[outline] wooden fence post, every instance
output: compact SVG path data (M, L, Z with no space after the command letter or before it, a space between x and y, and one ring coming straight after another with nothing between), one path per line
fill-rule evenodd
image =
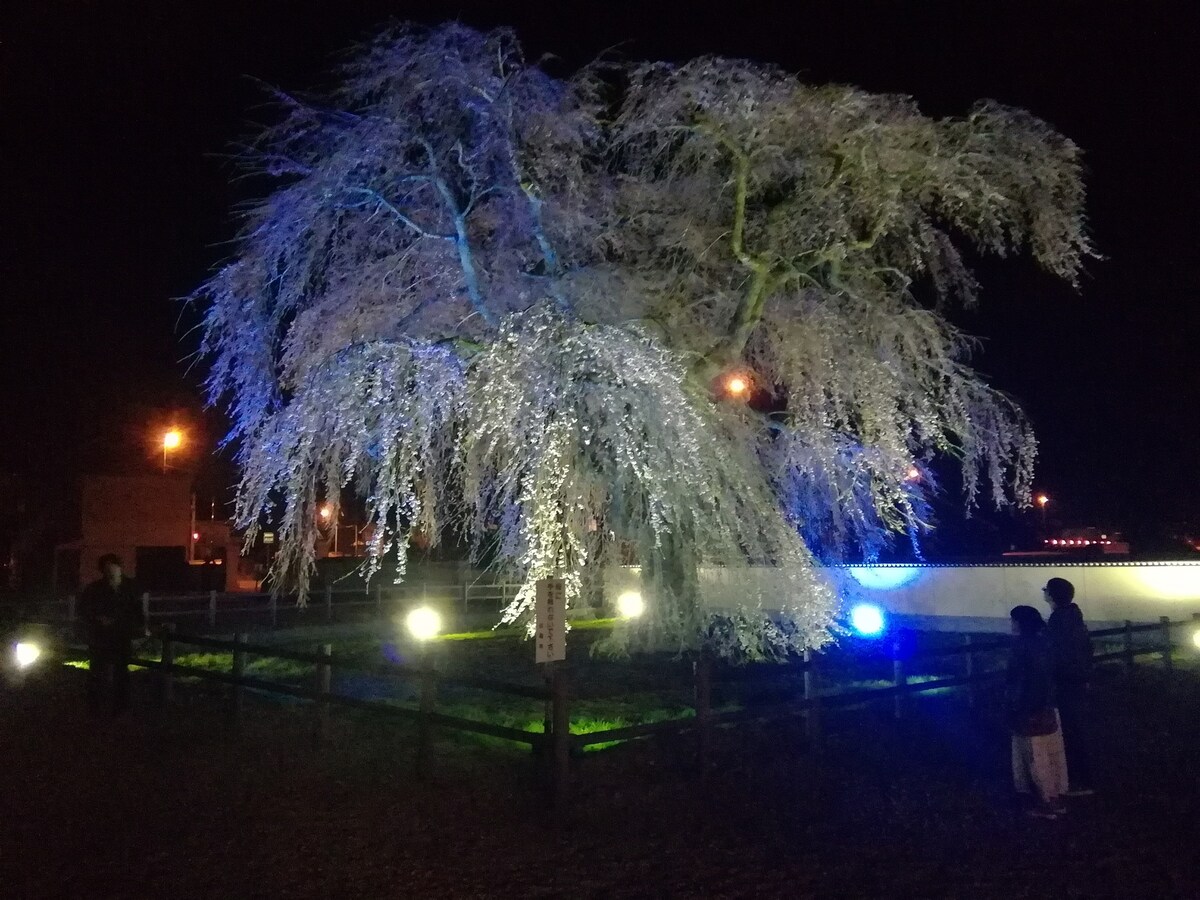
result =
M67 614L67 621L73 623L76 619L76 594L68 594L66 598Z
M246 663L246 652L242 649L235 649L232 660L232 676L239 681L232 688L230 712L231 725L236 729L240 728L243 719L245 688L239 683L245 677ZM236 633L233 640L238 644L246 644L249 636L245 633Z
M567 798L569 779L570 727L567 675L562 662L554 663L551 678L552 732L554 779L554 794L556 806L565 803Z
M470 586L469 582L464 582L462 590L463 609L464 613L469 612L469 592Z
M164 711L173 699L173 671L175 651L174 637L175 627L174 623L167 623L163 628L161 641L162 645L160 675L160 700Z
M215 627L216 623L217 609L217 592L214 590L209 590L208 618L209 627Z
M326 584L324 590L324 594L326 613L326 618L327 622L331 622L333 617L332 600L332 587L330 584Z
M1169 616L1160 616L1161 633L1163 645L1162 658L1164 667L1168 674L1173 673L1173 667L1171 626L1171 622Z
M903 648L900 638L896 638L892 645L893 667L893 680L896 688L902 688L907 682L902 655ZM903 718L904 712L904 695L898 691L894 696L893 709L893 717L898 720Z
M1131 620L1125 620L1124 627L1124 659L1127 676L1132 677L1134 669L1135 661L1133 650L1133 624Z
M811 648L806 647L803 655L805 666L803 677L804 698L808 704L805 716L805 724L806 736L812 746L817 746L821 743L820 684L817 666L818 654Z
M144 627L148 628L150 623L150 596L149 592L143 592L141 596L141 607Z
M316 695L315 703L314 734L314 742L318 747L327 739L329 728L329 711L330 707L328 699L331 689L331 664L332 644L323 644L318 649L318 654L322 661L316 664L314 676L314 688Z
M697 724L697 761L701 777L705 776L709 768L711 752L711 722L712 718L711 699L711 658L705 647L701 649L693 664L694 690L694 706Z
M968 708L974 709L977 703L977 686L975 680L976 661L975 654L972 648L973 642L970 633L964 635L963 643L967 650L964 654L965 662L965 676L968 680L966 686L967 692Z
M427 642L422 645L420 660L419 703L420 714L416 765L418 777L424 778L429 774L433 735L433 724L431 718L436 706L436 674L429 646Z

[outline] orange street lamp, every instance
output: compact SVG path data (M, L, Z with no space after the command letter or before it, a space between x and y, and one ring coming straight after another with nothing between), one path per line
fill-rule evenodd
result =
M168 467L168 453L179 448L182 445L183 437L182 433L176 428L172 428L165 432L162 439L163 457L163 471L165 475Z
M739 397L745 394L749 387L748 381L743 377L739 375L733 375L727 379L725 387L728 394L734 397Z
M920 470L914 466L908 469L904 480L912 482L919 481L921 477Z
M1051 502L1049 497L1045 493L1041 493L1036 496L1035 501L1040 509L1041 523L1044 532L1046 525L1046 506Z

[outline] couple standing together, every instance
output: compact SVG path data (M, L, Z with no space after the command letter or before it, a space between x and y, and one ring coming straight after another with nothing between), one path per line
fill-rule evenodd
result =
M1091 642L1079 607L1074 602L1074 586L1063 578L1051 578L1042 591L1052 608L1048 623L1033 606L1016 606L1010 613L1015 640L1008 667L1009 712L1012 735L1012 766L1017 792L1034 797L1030 815L1054 819L1066 811L1062 798L1093 793L1086 733L1086 697L1091 665Z

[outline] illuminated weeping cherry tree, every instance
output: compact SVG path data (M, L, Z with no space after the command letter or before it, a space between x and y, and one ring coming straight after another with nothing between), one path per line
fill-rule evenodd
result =
M585 580L633 552L640 564L648 614L614 634L616 649L709 647L732 658L764 658L824 641L837 599L814 568L812 546L828 557L847 545L874 554L890 537L921 528L929 462L937 454L960 460L969 504L985 489L994 503L1027 502L1035 442L1020 412L966 366L968 342L938 313L944 302L972 302L976 285L953 240L1001 254L1027 246L1047 269L1073 282L1087 253L1077 149L1024 112L985 104L963 119L929 120L906 98L807 86L776 69L724 59L589 69L566 82L525 63L513 34L450 27L396 30L363 47L342 71L341 89L317 105L285 98L286 116L257 141L247 161L279 186L247 210L237 256L197 293L208 305L204 349L212 359L211 396L230 401L243 472L237 518L252 533L264 515L281 521L277 576L304 591L316 551L318 505L352 486L365 494L374 524L370 571L392 559L402 580L409 532L458 533L525 582L502 620L529 622L536 579L560 575L577 603ZM720 389L734 373L753 385L760 412ZM922 304L909 292L915 278L932 283L938 303Z

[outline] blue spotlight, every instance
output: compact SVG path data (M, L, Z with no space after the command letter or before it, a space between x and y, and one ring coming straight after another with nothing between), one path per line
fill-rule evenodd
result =
M853 630L863 637L874 637L880 635L885 629L885 615L881 608L872 604L859 604L850 609L849 621Z

